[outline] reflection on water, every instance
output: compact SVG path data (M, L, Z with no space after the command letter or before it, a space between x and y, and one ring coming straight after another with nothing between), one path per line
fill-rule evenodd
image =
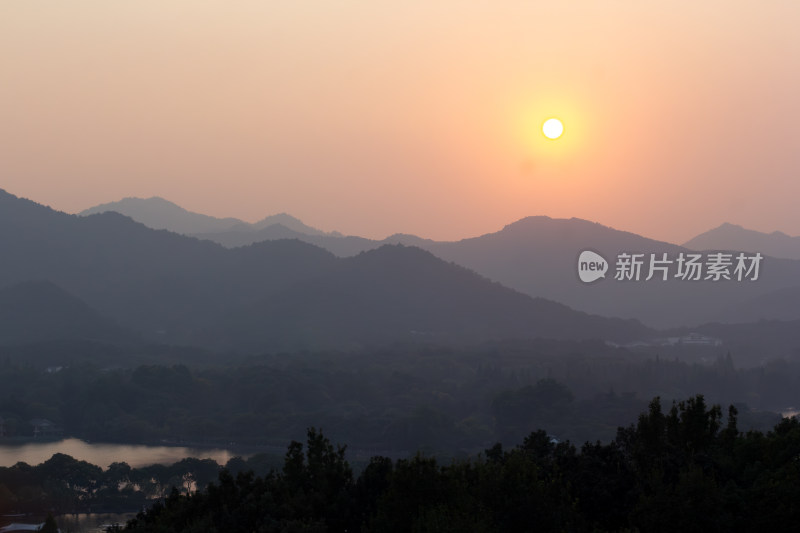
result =
M136 513L124 513L120 514L112 513L95 513L91 514L72 514L58 515L54 517L62 533L99 533L105 531L108 526L117 524L124 527L128 520L135 517ZM43 515L28 515L30 516L12 518L10 517L0 517L0 525L7 527L11 524L24 527L25 526L42 525L46 517ZM4 527L0 527L0 531L4 531Z
M106 526L117 524L124 527L128 520L135 517L135 513L126 513L122 514L86 514L62 515L55 517L59 527L62 533L98 533L104 531Z
M55 452L69 455L76 459L106 468L113 462L125 462L134 468L155 464L164 464L168 465L188 457L193 457L202 459L209 458L222 465L235 455L228 450L218 449L203 449L182 447L108 444L102 443L89 443L76 439L65 439L60 441L22 444L18 445L4 443L0 445L0 466L11 466L19 462L24 462L30 465L37 465L49 459Z

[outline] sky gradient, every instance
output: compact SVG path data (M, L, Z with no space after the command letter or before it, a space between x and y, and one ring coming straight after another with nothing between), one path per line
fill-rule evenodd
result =
M126 196L161 196L196 212L254 220L285 211L316 227L377 238L401 231L435 239L456 239L494 231L524 216L580 217L666 241L682 242L727 220L757 230L800 234L800 43L798 2L518 2L461 1L415 2L169 2L142 0L134 2L5 0L0 6L0 188L71 213ZM541 124L554 115L565 123L564 137L554 141L542 137Z

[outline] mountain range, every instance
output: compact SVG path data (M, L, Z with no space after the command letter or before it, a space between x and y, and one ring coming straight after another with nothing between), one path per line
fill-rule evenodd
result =
M149 228L121 214L107 211L86 216L68 215L0 190L0 248L5 252L0 265L0 287L15 288L35 280L47 283L50 288L39 300L40 307L61 307L65 292L78 300L74 306L159 342L192 344L238 350L259 351L310 348L340 348L401 341L463 339L473 341L513 338L601 339L624 343L653 333L639 322L588 315L549 300L524 295L422 250L404 246L386 246L343 259L327 251L296 239L268 241L231 249L169 231ZM37 314L18 315L35 321ZM12 342L0 337L0 345Z
M234 248L276 239L296 239L324 249L339 257L348 257L389 244L402 244L421 248L446 261L456 263L519 292L560 302L578 310L611 317L635 318L650 326L663 328L692 325L712 321L736 322L757 319L800 319L800 309L792 295L800 290L800 262L794 257L790 244L798 241L781 234L760 234L727 224L700 236L683 246L657 241L581 219L554 219L542 216L528 217L508 225L499 231L454 242L441 242L404 234L397 234L381 240L323 232L305 225L293 218L282 220L269 217L254 227L229 226L218 231L199 232L200 225L190 226L189 221L196 215L169 203L163 215L151 218L144 216L166 202L160 199L138 200L126 199L126 206L140 206L128 211L146 225L156 227L171 213L182 213L183 221L172 226L173 232L179 227L191 228L186 234ZM667 281L615 282L613 266L619 253L667 254L674 261L680 253L689 253L694 250L729 250L733 252L759 252L770 257L764 260L763 273L757 282L688 282L671 278ZM576 274L578 254L586 248L601 253L612 266L606 280L589 285L580 282ZM767 245L770 239L781 242L772 246Z

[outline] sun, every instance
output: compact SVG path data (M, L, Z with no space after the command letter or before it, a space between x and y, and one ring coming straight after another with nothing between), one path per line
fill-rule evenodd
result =
M562 134L564 129L563 125L561 121L555 118L550 118L543 123L542 130L544 135L549 139L555 140L559 138Z

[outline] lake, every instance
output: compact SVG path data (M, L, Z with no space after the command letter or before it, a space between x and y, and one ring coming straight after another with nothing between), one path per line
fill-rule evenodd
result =
M229 459L237 455L228 450L222 449L199 448L172 446L154 446L100 443L88 443L78 439L71 438L56 441L16 444L0 443L0 466L11 466L21 461L31 465L37 465L47 460L56 453L63 453L106 469L112 462L125 462L134 468L155 464L171 464L188 457L203 459L207 458L215 460L219 465L225 465Z
M24 462L30 465L37 465L49 459L56 453L63 453L106 469L112 462L125 462L134 468L155 464L171 464L188 457L212 459L221 465L225 465L231 458L237 455L248 456L244 454L234 454L231 450L172 446L155 446L97 443L88 443L78 439L71 438L58 441L38 442L29 442L22 444L0 443L0 466L11 466L19 462ZM116 523L123 524L136 514L130 513L123 514L80 514L55 516L62 531L70 531L74 533L86 533L102 531L100 526ZM0 517L0 526L6 525L12 522L40 523L44 520L44 516L18 518Z
M100 514L94 513L92 514L74 514L58 515L54 517L61 531L65 533L99 533L104 531L104 526L117 524L124 526L128 520L135 517L135 513L110 514L108 513ZM41 515L35 515L17 518L0 517L0 526L8 527L10 524L34 526L35 525L41 525L47 516ZM0 531L3 531L3 527L0 527Z

